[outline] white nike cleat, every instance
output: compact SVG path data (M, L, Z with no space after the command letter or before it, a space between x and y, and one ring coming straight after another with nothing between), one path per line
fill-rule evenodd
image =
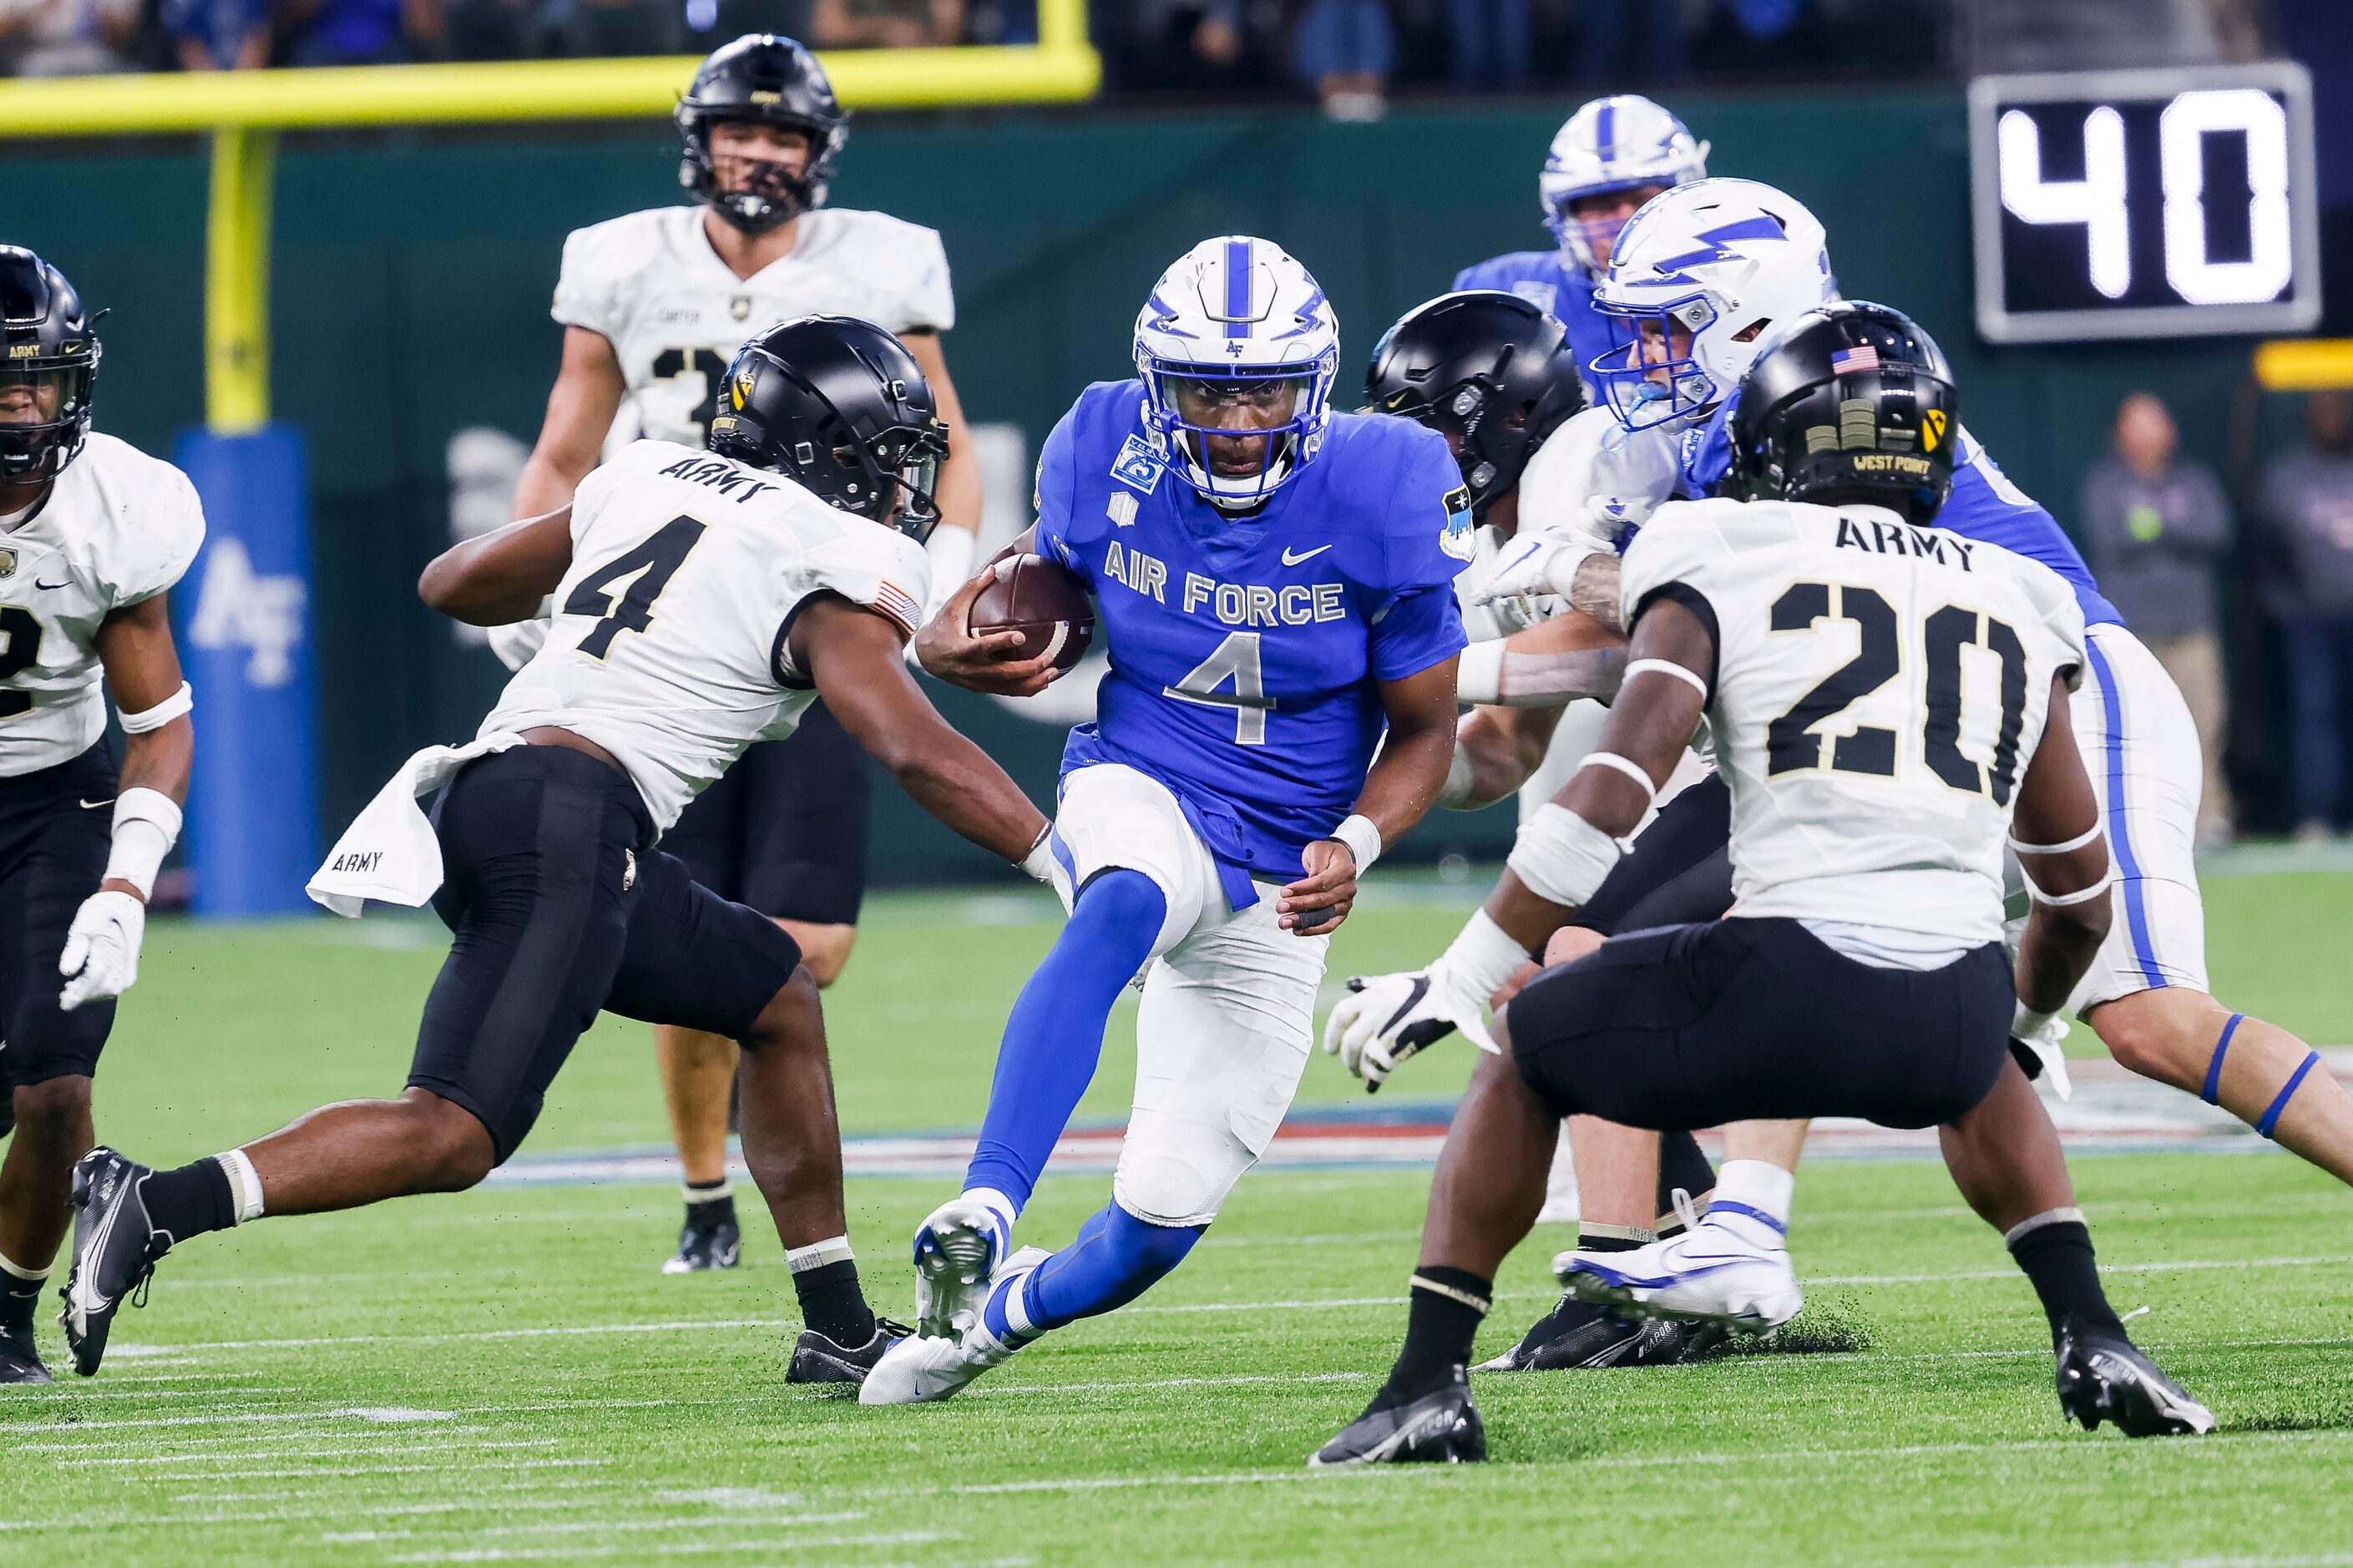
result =
M868 1406L934 1402L951 1397L982 1374L1008 1360L1027 1341L1010 1343L997 1338L976 1313L959 1341L939 1336L913 1336L892 1346L868 1373L860 1390L860 1403ZM1014 1288L1050 1256L1043 1248L1027 1247L1015 1254L989 1284L989 1291Z
M996 1273L1009 1250L1009 1223L1002 1213L971 1194L962 1194L937 1208L917 1231L913 1248L917 1279L915 1339L944 1339L953 1342L977 1321Z
M1721 1203L1709 1217L1683 1234L1632 1251L1608 1253L1570 1252L1556 1259L1556 1269L1567 1289L1581 1300L1610 1305L1633 1317L1698 1323L1754 1335L1777 1328L1799 1312L1803 1299L1787 1252L1776 1234L1768 1243L1757 1234L1772 1228L1771 1222L1734 1224L1720 1216Z

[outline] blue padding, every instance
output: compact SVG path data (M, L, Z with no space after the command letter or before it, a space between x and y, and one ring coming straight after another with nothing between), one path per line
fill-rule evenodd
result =
M2255 1124L2255 1129L2262 1137L2271 1139L2279 1118L2304 1079L2321 1060L2316 1051L2308 1051L2307 1056L2288 1080Z
M2207 1104L2219 1106L2218 1092L2225 1053L2238 1026L2243 1020L2243 1015L2232 1013L2227 1020L2210 1062L2200 1097Z

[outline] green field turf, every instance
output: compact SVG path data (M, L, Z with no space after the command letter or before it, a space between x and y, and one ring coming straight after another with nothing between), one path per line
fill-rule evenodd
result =
M1311 1476L1303 1458L1363 1405L1392 1355L1428 1179L1419 1173L1260 1173L1184 1268L1133 1310L1059 1333L949 1405L879 1413L781 1384L793 1300L772 1230L757 1222L734 1274L668 1279L655 1272L676 1225L672 1188L589 1186L412 1199L355 1215L277 1221L194 1244L163 1266L150 1307L126 1315L100 1379L0 1394L0 1562L236 1563L564 1562L1191 1563L1406 1561L1449 1550L1481 1563L2353 1563L2353 1197L2286 1156L2094 1157L2076 1171L2120 1310L2223 1421L2209 1439L2135 1444L2062 1427L2032 1295L1932 1163L1819 1162L1802 1173L1793 1245L1815 1300L1868 1325L1871 1347L1856 1355L1746 1357L1698 1367L1478 1379L1496 1462L1483 1468ZM396 1088L439 940L429 925L320 921L240 930L159 923L100 1084L100 1134L146 1160L177 1160L241 1141L323 1100ZM844 1124L864 1131L973 1124L1006 1005L1053 929L1020 902L939 896L879 900L850 974L829 1000ZM2218 990L2325 1043L2353 1041L2353 990L2344 984L2353 877L2220 878L2208 885ZM607 1022L558 1081L532 1151L659 1142L663 1121L642 1028ZM1377 897L1335 947L1335 973L1422 960L1454 929L1462 903L1400 889ZM852 1185L852 1226L877 1301L903 1313L911 1289L900 1248L943 1185L881 1179ZM1547 1226L1508 1265L1483 1347L1504 1341L1549 1299L1546 1261L1570 1236ZM1048 1178L1024 1233L1052 1245L1103 1201L1102 1179ZM1117 1117L1132 1054L1118 1023L1085 1115ZM1418 1098L1451 1092L1468 1066L1459 1049L1407 1068ZM1333 1062L1316 1059L1306 1099L1360 1097Z

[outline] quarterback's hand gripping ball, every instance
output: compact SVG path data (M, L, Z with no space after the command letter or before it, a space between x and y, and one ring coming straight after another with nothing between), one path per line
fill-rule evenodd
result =
M59 1008L69 1013L88 1002L111 1000L126 992L136 980L139 955L143 935L145 905L132 894L103 889L84 900L70 925L58 967L66 983L60 994Z

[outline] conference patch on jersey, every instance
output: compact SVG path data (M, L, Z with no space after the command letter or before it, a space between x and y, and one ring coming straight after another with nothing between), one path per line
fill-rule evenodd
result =
M1110 470L1113 479L1147 496L1153 494L1166 468L1164 458L1140 436L1129 436L1120 449Z
M1465 561L1472 559L1475 547L1471 498L1467 487L1458 487L1446 494L1443 500L1447 517L1440 542L1441 550L1451 557Z

